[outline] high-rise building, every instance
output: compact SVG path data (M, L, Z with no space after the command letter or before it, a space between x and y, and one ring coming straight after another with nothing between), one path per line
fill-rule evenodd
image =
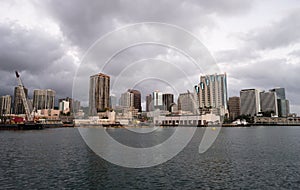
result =
M70 112L74 111L73 110L73 106L74 102L72 98L68 97L61 99L59 99L59 110L61 111L66 110L64 111L66 112L68 112L68 111L66 111L68 109L69 111ZM61 110L61 106L65 107L65 109ZM65 102L62 104L60 103Z
M142 111L141 102L141 95L140 91L132 89L128 89L128 93L129 92L133 94L133 106L136 110L137 108L140 113Z
M0 116L4 115L5 114L9 114L11 113L11 109L12 99L10 95L5 95L7 96L1 96L0 99Z
M153 111L153 101L152 96L153 95L149 94L146 96L146 112Z
M46 109L54 109L55 99L56 92L53 90L49 89L43 90L39 89L35 89L33 95L33 108L37 110Z
M71 112L76 113L80 110L81 104L80 106L80 101L72 99L72 103Z
M167 111L171 111L171 106L174 102L174 95L169 93L164 94L161 92L157 90L153 92L152 95L150 94L146 96L146 110L147 112L152 111L155 109L163 110Z
M255 89L244 89L240 91L241 110L241 115L249 115L253 116L257 115L260 111L260 101L259 90Z
M92 115L96 115L98 111L99 112L106 111L104 110L109 108L110 84L110 78L109 76L102 73L101 73L91 76L90 77L89 97L89 114Z
M114 95L110 95L110 107L111 109L115 109L115 108L117 104L117 97Z
M162 95L163 103L164 110L172 112L171 111L171 106L174 102L174 95L169 93L165 94Z
M14 98L13 109L15 114L25 114L25 110L21 95L21 89L18 85L16 88L15 86L14 93ZM27 99L28 95L28 89L24 87L25 96Z
M289 115L290 111L290 109L289 100L283 99L277 99L278 109L278 113L279 117L287 117Z
M130 107L134 107L134 94L130 92L127 91L127 92L121 94L121 97L119 102L120 106L130 108Z
M231 120L235 120L236 117L240 115L240 107L241 109L240 102L240 97L236 97L236 96L234 97L229 97L228 104L229 116Z
M270 112L277 116L278 116L277 98L277 96L275 92L268 92L262 91L264 92L260 92L260 102L261 112Z
M153 100L152 98L154 109L158 109L163 110L163 96L162 92L161 92L157 90L154 92L153 92L152 96Z
M286 99L285 92L285 88L273 88L275 89L270 89L270 92L275 92L277 96L277 99Z
M201 108L222 108L226 110L227 108L227 77L226 73L224 74L216 74L210 75L200 76L200 83L198 84L198 88L196 88L196 92L198 95L198 100L200 109Z
M278 116L283 117L287 117L290 111L289 105L289 101L286 98L285 93L285 89L283 88L275 88L270 90L271 92L275 92L277 96L278 115Z
M195 109L198 109L194 106L196 106L195 101L194 97L193 99L193 94L189 92L185 93L183 93L179 94L178 101L178 110L184 111L188 111L192 113L195 113Z
M70 102L66 100L61 100L59 103L59 110L65 114L70 113Z

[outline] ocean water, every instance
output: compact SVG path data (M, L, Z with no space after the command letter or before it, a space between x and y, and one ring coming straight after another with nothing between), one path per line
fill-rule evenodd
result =
M223 128L212 147L202 154L197 153L204 129L199 127L190 143L174 158L162 164L149 168L137 169L121 167L110 163L96 155L85 143L76 128L66 128L23 131L0 131L0 189L242 189L300 189L300 127L253 127L249 128ZM149 138L145 136L133 137L134 134L122 129L107 129L111 136L124 144L135 147L145 147L152 146L167 139L174 132L174 128L163 128L155 133L155 138Z

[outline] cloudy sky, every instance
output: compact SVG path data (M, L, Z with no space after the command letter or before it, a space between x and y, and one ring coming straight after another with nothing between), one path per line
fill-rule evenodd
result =
M296 0L267 0L263 1L255 0L192 0L188 1L176 0L149 1L143 0L118 0L106 1L102 0L44 1L1 0L0 8L0 95L13 94L13 89L17 84L14 74L14 70L19 70L25 86L29 88L31 96L33 89L54 89L57 93L57 98L72 96L72 89L74 78L79 78L92 71L96 73L103 70L112 77L112 83L116 84L112 90L116 95L128 88L137 88L141 90L143 95L157 89L166 92L179 92L185 89L188 84L197 84L200 74L211 74L203 70L196 70L190 60L177 49L155 44L145 44L129 47L121 52L110 61L108 65L103 69L104 62L101 58L113 55L111 49L116 48L123 39L130 40L142 34L147 34L147 28L124 32L115 38L111 37L109 42L96 58L101 66L87 65L83 66L82 62L86 61L84 55L101 39L108 34L119 29L137 23L150 22L163 23L175 26L190 33L202 43L215 61L221 72L226 72L228 76L229 97L239 95L239 91L244 88L255 88L267 90L274 87L285 87L287 96L291 104L291 111L300 114L299 84L300 78L300 2ZM184 35L171 36L177 45L186 43ZM124 81L120 73L130 73L131 82L129 86L124 86ZM177 72L184 71L189 76L188 83L183 83L184 79L177 76ZM166 77L171 81L180 81L173 85L165 80L159 80L162 76ZM154 71L157 75L151 78L149 71ZM155 34L170 36L168 32ZM170 67L170 63L177 63L176 67ZM140 72L145 74L136 78ZM132 63L137 64L134 68ZM185 88L175 88L180 86Z

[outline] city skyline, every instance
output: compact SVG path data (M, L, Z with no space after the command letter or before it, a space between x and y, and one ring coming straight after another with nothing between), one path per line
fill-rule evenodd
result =
M27 1L21 2L1 1L0 5L0 39L1 49L0 62L1 66L0 77L0 95L13 95L13 88L18 85L12 71L19 70L31 98L34 89L55 89L57 98L72 97L72 85L75 74L81 59L89 47L98 39L110 31L132 24L142 22L161 22L175 25L181 27L195 35L207 48L215 59L219 68L228 73L228 97L237 96L242 88L268 89L279 86L284 87L287 92L287 99L290 100L291 111L300 114L300 100L298 96L300 89L297 85L300 55L300 36L295 30L300 24L299 2L293 0L285 1L274 0L276 1L240 1L202 2L189 1L183 2L179 1L159 2L155 5L146 1L139 2L140 7L147 7L147 11L133 11L133 2L128 1L120 2L94 2L92 7L89 3L79 1L71 2L63 2L59 5L53 2L39 2ZM138 48L132 48L125 52L128 57L139 56L160 58L170 62L178 63L187 61L170 49L154 46L147 46ZM116 77L117 67L111 66L109 75ZM76 14L68 7L85 7ZM197 84L198 76L192 72L190 79ZM140 89L143 95L149 94L147 88L151 86L150 82L145 89ZM172 81L178 76L168 75ZM101 72L100 68L95 67L96 72ZM188 89L185 87L179 90L183 92ZM165 93L175 93L169 89ZM81 15L89 15L82 19ZM167 69L161 71L167 74ZM194 68L187 68L188 72ZM156 89L152 83L152 90ZM127 89L120 89L121 93ZM132 85L125 88L134 88Z
M244 88L240 90L240 96L234 96L228 97L227 92L228 89L227 84L227 73L221 74L216 73L211 75L200 75L200 82L194 86L194 92L179 92L178 94L174 94L158 90L152 91L153 99L153 106L157 108L170 111L170 107L165 109L165 104L169 106L173 103L177 102L179 108L180 96L187 94L191 94L190 97L195 95L199 98L194 102L189 104L193 104L198 103L200 108L211 107L217 103L220 108L228 107L227 105L231 98L241 98L240 102L245 102L241 108L241 115L251 115L253 116L261 112L274 111L274 116L280 116L287 117L288 114L292 114L295 112L290 112L290 107L289 102L286 98L285 88L279 87L274 87L268 91L261 89L246 89ZM104 95L106 100L100 104L98 106L97 110L103 110L111 108L111 97L113 96L117 99L118 97L114 95L110 95L110 76L102 73L98 73L89 77L90 79L89 99L93 99L91 94L98 92L100 94L94 96ZM51 109L57 108L60 110L61 105L60 104L62 100L72 100L72 98L67 97L59 99L55 97L56 91L51 89L34 89L32 100L27 95L27 88L25 88L27 100L31 101L31 111L34 107L37 110L47 107ZM143 95L136 89L128 89L126 92L121 94L119 98L119 103L115 104L116 105L128 107L136 107L140 111L147 111L147 97L152 94ZM1 98L11 97L11 113L17 113L14 108L16 103L16 91L19 87L15 87L15 95L0 95ZM89 101L89 113L95 113L99 111L92 111L95 107L93 108L94 103ZM256 96L255 100L251 100L248 98L254 98L247 94L253 92L255 92ZM186 110L184 108L183 111L191 111L196 108L190 108ZM262 97L264 94L268 97L262 101ZM146 98L144 102L141 102L142 97ZM19 108L23 108L21 100ZM134 93L138 95L138 97L134 98ZM43 104L43 106L37 106L37 104ZM178 96L175 102L174 97ZM156 94L160 94L160 99ZM252 108L250 104L256 104L256 106L252 105ZM76 103L81 101L75 100ZM173 96L168 98L165 96ZM207 96L207 93L212 95ZM134 106L134 101L136 101L135 106ZM56 106L55 102L59 103ZM215 94L216 97L211 96ZM269 98L272 96L273 100ZM170 98L173 100L166 100ZM103 87L103 93L101 89ZM128 95L131 97L128 99ZM125 104L124 101L128 101ZM208 91L205 90L207 87ZM99 87L104 84L104 86Z

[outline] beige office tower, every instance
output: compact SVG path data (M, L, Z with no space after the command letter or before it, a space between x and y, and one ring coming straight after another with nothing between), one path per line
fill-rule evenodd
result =
M124 92L126 93L122 93L120 98L119 105L123 107L128 107L126 108L134 107L134 94L130 92Z
M97 115L98 112L102 112L109 108L110 87L110 78L109 76L102 73L101 73L91 76L90 77L89 99L89 115Z
M5 95L7 96L1 96L0 99L0 116L2 116L6 114L11 114L11 111L12 99L10 95Z
M35 110L48 109L54 109L55 98L56 92L53 90L49 89L43 90L39 89L35 89L33 95L33 107Z

